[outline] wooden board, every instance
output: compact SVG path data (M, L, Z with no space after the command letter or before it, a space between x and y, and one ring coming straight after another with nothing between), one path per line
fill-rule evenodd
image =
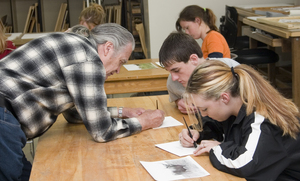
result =
M121 4L119 5L115 5L114 8L114 23L116 23L120 25L121 25L122 10L122 8Z
M242 29L244 35L248 36L253 39L257 40L266 44L272 47L282 47L282 38L272 38L261 33L253 33L255 32L251 30L250 26L243 26Z
M35 3L35 4L29 7L29 9L25 25L23 32L24 33L30 33L34 32L34 28L35 28L35 32L40 32L40 25L38 17L39 16L38 13L38 3Z
M34 6L34 12L35 24L36 32L39 33L40 31L40 25L38 17L39 16L38 13L38 3L35 3Z
M27 16L27 17L23 33L27 33L31 30L29 30L33 15L35 7L34 6L30 6L29 9Z
M4 32L5 28L5 27L1 20L0 21L0 25L1 31L2 29L4 33L5 31Z
M67 3L62 3L60 9L56 23L55 27L54 32L59 32L64 30L61 29L65 26L64 25L63 23L67 23L64 21L67 11Z
M63 21L61 25L61 31L66 31L68 29L67 18L68 14L68 10L66 10L64 16Z
M275 17L257 18L257 20L258 22L283 28L288 29L300 29L300 16L291 16L289 17Z
M7 16L8 15L3 15L5 16L1 17L0 21L3 26L3 29L5 27L7 23L6 24Z
M294 13L292 12L299 11L300 11L300 6L277 6L273 7L255 7L251 9L254 11L267 11L271 12L280 13L286 15L290 15Z
M106 22L109 23L116 23L121 25L122 8L121 4L119 5L105 6L105 9L104 7L106 14Z
M147 48L145 38L145 33L143 23L139 23L141 24L136 24L136 27L135 27L139 35L142 48L144 54L147 60L148 57L147 54Z
M112 6L105 6L106 16L106 22L109 23L113 23L114 15L113 11L114 7Z
M86 3L85 0L83 2L83 11L86 7Z

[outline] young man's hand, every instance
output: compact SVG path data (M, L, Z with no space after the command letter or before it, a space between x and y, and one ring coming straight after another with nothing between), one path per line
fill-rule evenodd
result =
M185 103L184 103L183 99L179 99L175 101L176 105L177 105L178 109L181 113L186 114L188 113L186 107ZM191 105L188 106L188 108L192 111L190 112L195 113L197 110L197 108Z

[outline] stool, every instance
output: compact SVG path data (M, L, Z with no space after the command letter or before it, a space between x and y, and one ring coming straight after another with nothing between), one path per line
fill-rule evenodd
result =
M275 63L279 61L279 56L273 51L268 49L262 48L264 49L257 48L255 49L250 49L233 51L232 53L236 54L238 56L234 59L238 62L242 64L252 65L267 64L268 64L268 79L272 85L276 86L276 68Z

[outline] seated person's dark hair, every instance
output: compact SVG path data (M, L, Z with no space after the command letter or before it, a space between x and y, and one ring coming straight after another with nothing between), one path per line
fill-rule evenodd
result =
M194 38L189 35L181 32L172 32L164 41L160 49L159 54L159 60L160 64L167 67L168 66L176 62L182 62L187 63L190 58L190 55L195 54L200 58L202 58L203 54L201 48Z

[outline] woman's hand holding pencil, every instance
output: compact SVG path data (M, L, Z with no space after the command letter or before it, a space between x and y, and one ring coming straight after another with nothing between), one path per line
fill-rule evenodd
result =
M185 147L195 147L196 142L197 140L200 136L199 132L195 130L190 130L192 137L189 135L189 130L187 129L183 129L181 133L179 133L179 140L182 146Z

